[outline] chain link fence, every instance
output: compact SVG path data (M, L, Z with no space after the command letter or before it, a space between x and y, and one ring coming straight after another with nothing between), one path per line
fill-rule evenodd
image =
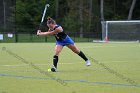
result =
M14 33L10 33L0 32L0 43L7 43L22 42L54 42L56 41L54 36L50 36L44 37L46 36L41 37L43 36L38 36L34 33L22 33L24 32L20 33L22 32ZM68 32L70 33L66 33L76 42L91 42L96 39L100 39L98 37L101 35L98 33L90 33L92 32L81 33L83 34L83 38L80 38L80 33L76 32Z

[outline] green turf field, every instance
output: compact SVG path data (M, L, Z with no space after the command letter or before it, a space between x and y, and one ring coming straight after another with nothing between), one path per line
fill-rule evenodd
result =
M84 61L78 56L65 47L62 52L59 59L58 72L54 73L53 72L47 73L47 69L51 67L52 61L53 51L55 44L53 43L0 43L0 93L140 93L140 43L124 43L126 44L120 43L77 43L76 45L84 52L89 56L92 64L90 67L86 67ZM93 58L99 61L94 63Z

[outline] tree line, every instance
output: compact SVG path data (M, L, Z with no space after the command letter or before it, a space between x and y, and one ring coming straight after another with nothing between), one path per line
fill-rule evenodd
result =
M140 0L49 0L50 7L49 8L46 15L45 20L46 22L47 17L49 16L53 18L57 21L58 24L62 25L65 29L66 31L71 32L77 32L81 33L86 32L95 32L100 33L101 31L101 21L110 20L133 20L140 19L140 11L139 13L140 5ZM8 16L7 20L13 24L13 26L14 30L22 32L33 32L34 29L38 27L41 20L41 19L45 4L46 4L46 0L11 0L12 6L6 6L8 7L12 10L11 15ZM9 0L5 0L5 3L10 3ZM81 37L83 37L83 34L80 34ZM46 28L44 27L43 27L44 29ZM45 22L44 23L45 26Z

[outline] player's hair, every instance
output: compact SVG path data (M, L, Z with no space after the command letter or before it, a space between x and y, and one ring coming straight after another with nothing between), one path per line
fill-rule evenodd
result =
M55 20L50 17L48 17L47 20L47 24L56 24Z

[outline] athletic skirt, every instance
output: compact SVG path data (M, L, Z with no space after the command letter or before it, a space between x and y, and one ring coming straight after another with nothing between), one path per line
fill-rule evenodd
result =
M65 46L73 44L74 46L74 41L67 35L65 39L58 41L56 41L56 45L60 45Z

